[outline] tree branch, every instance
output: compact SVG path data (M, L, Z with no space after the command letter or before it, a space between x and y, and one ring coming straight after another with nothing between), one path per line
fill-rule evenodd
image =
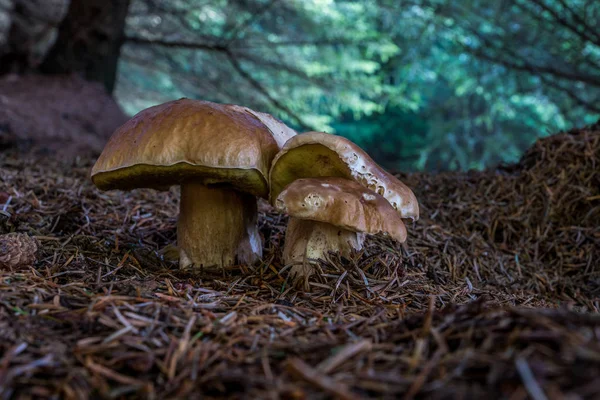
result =
M579 76L560 72L552 68L533 66L535 65L521 64L498 57L494 57L478 49L470 48L469 52L478 57L490 62L502 65L508 68L527 72L537 76L543 73L553 75L560 78L574 81L578 81L591 84L592 85L600 87L600 83L594 80L583 78Z
M511 3L520 10L528 14L530 17L539 22L539 26L547 33L551 35L556 34L554 25L551 20L542 16L539 11L522 4L517 0L512 0ZM590 66L591 68L600 69L600 64L596 60L587 58L580 49L578 49L570 55L576 54L577 58L576 62L584 63ZM561 54L552 48L547 50L553 55L557 57L564 57L564 54ZM582 40L582 44L588 42L578 34L578 39Z
M126 36L125 39L126 42L148 45L154 45L166 47L179 48L192 49L210 51L223 52L221 53L227 52L227 47L219 44L205 43L201 43L182 41L172 41L160 39L152 39L133 36Z
M241 38L241 36L253 23L259 19L270 9L279 1L277 0L272 0L264 6L259 10L254 13L248 18L244 21L234 27L231 31L226 33L226 35L228 38L226 41L225 46L229 46L236 41Z
M500 47L491 40L482 35L474 29L465 28L472 34L480 40L488 48L492 48L501 53L506 53L518 60L518 62L510 61L500 57L494 57L483 51L477 48L467 47L468 51L477 56L485 59L488 61L499 63L507 67L536 74L544 73L556 76L564 79L586 83L600 88L600 78L590 75L563 71L549 65L543 66L534 64L510 48L504 47Z
M596 40L596 44L600 46L600 34L597 27L592 26L588 25L587 21L580 17L579 13L574 10L563 0L557 0L566 11L570 12L572 17L575 22L583 26L584 31L589 31L595 36Z
M136 36L126 36L125 41L138 44L159 45L159 46L183 48L225 52L227 48L234 50L238 48L243 49L270 48L290 46L325 46L348 45L364 45L376 42L363 41L359 42L353 39L342 39L304 40L296 40L276 42L248 42L244 43L243 47L230 46L216 43L203 43L183 41L172 41L157 38L153 39Z
M543 10L547 12L553 17L555 21L559 23L566 28L583 39L592 43L600 46L600 37L593 37L588 34L585 29L583 30L578 29L577 25L573 24L564 17L560 15L557 11L548 6L543 0L528 0L529 2L538 6ZM572 12L570 9L563 4L563 7ZM585 21L583 21L585 28L588 25L585 25ZM594 32L594 31L590 29L590 32Z
M531 69L510 63L509 61L492 57L482 52L475 51L473 54L487 61L505 66L505 67L509 68L522 70L540 78L544 84L556 90L558 90L564 93L581 106L591 111L600 113L600 107L596 106L594 102L586 100L579 96L572 90L560 85L534 69Z
M334 79L324 79L312 77L307 74L303 71L299 69L286 64L273 61L264 57L254 56L250 53L236 52L236 57L249 62L255 65L277 71L283 71L291 75L301 79L315 86L318 86L322 88L327 88L333 90L333 86L332 83L339 83Z
M600 113L600 107L597 101L589 101L584 99L579 96L572 90L559 84L543 75L540 75L539 77L543 83L552 88L556 90L560 91L564 93L574 101L578 104L586 109L595 113Z
M289 47L298 46L326 46L349 45L362 45L376 43L375 41L356 41L355 39L335 38L333 39L309 40L295 40L275 42L254 42L256 43L248 42L244 43L244 49L253 48L270 48L291 46Z
M274 106L287 114L296 121L296 122L303 130L308 131L313 129L297 115L285 105L271 95L266 88L262 86L262 84L255 79L246 71L232 53L228 51L226 53L229 60L234 69L253 87L271 102Z
M181 87L186 86L192 86L193 89L204 88L210 92L219 95L221 90L209 80L196 78L194 74L183 75L173 70L173 67L176 68L180 67L177 65L166 66L165 69L159 67L152 63L148 63L146 59L136 57L129 55L122 55L123 59L137 65L141 68L158 73L166 74L173 80L181 85Z

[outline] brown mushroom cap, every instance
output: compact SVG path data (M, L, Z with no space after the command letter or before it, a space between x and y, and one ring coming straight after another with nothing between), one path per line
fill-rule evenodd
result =
M91 177L96 186L103 190L115 189L152 188L162 188L188 180L206 185L221 184L258 196L266 197L268 193L268 169L279 147L273 133L254 112L244 107L187 99L180 99L143 110L119 128L111 137L92 170Z
M356 182L348 179L335 177L326 177L322 178L297 179L280 192L275 202L275 206L279 211L288 213L291 217L328 223L341 228L355 232L363 232L368 234L389 236L401 242L405 242L407 235L406 228L400 216L387 200Z
M286 186L297 179L319 177L340 177L354 180L382 196L393 206L401 217L418 219L419 209L417 200L410 188L382 168L361 148L349 140L340 136L319 132L306 132L293 137L285 144L273 161L269 176L271 188L270 197L272 204Z

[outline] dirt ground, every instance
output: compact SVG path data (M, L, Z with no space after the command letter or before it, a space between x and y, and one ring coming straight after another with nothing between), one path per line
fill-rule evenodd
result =
M19 266L0 271L0 398L234 398L297 399L420 398L593 399L600 395L600 124L538 140L518 164L487 172L400 175L414 190L421 204L421 219L409 227L409 239L403 246L383 239L369 239L365 250L346 260L333 254L319 264L320 273L310 284L310 292L299 291L289 285L287 271L280 261L286 218L263 207L260 223L266 246L264 261L256 266L234 266L218 275L179 270L168 251L176 239L177 191L99 192L87 178L94 159L56 160L47 155L25 155L8 149L0 153L0 234L25 233L3 237L0 252L21 251Z

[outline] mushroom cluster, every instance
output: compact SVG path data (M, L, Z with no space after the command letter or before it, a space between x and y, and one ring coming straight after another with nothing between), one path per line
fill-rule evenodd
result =
M226 105L197 100L181 99L143 110L118 129L111 137L90 173L93 183L102 190L143 188L166 189L173 185L181 185L180 213L178 218L177 237L181 267L217 268L236 263L251 263L262 257L262 243L257 226L257 198L268 198L273 206L290 217L283 251L283 263L293 265L291 272L296 279L310 275L312 271L311 262L324 256L329 251L337 251L344 255L362 248L365 235L384 235L403 243L408 235L402 218L419 219L418 203L410 188L379 166L359 147L344 137L318 132L310 132L299 134L272 116L235 105Z
M387 236L401 242L406 241L407 233L402 218L418 219L419 211L417 199L411 189L381 167L362 149L346 138L321 132L307 132L290 138L275 158L269 172L270 190L270 201L277 210L288 213L289 219L282 259L286 265L292 264L291 274L298 279L310 275L312 271L310 261L321 258L329 251L337 251L346 256L353 250L362 250L365 234Z

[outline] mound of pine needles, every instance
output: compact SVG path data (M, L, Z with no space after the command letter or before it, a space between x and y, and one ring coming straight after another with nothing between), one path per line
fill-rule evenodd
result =
M20 233L37 244L24 248L37 248L33 263L0 270L0 398L290 398L479 398L485 396L521 399L595 398L600 392L600 200L600 125L539 139L518 164L484 172L398 175L414 190L421 204L421 219L409 227L409 240L402 245L383 239L370 239L365 249L347 259L331 254L319 264L306 292L290 286L287 267L280 262L286 218L263 205L260 222L266 248L264 260L255 266L235 265L217 275L180 269L168 253L176 239L177 191L99 192L87 178L94 159L64 161L7 151L0 153L0 234Z

